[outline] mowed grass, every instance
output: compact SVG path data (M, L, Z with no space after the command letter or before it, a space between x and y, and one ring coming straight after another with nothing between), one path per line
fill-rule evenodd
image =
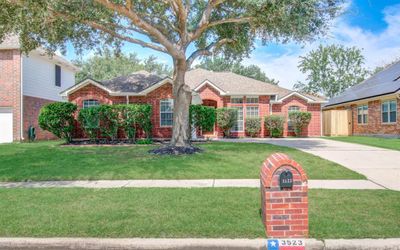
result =
M345 142L354 143L372 146L378 147L395 150L400 150L400 139L392 138L381 138L377 137L359 136L347 136L345 137L325 137L325 138L333 140Z
M365 179L365 177L359 174L330 161L290 148L265 144L213 142L199 145L205 151L195 155L173 156L156 156L147 152L157 146L151 145L121 146L86 146L82 147L70 146L60 146L60 142L51 142L21 143L0 145L0 181L55 180L88 180L111 179L209 179L213 178L222 179L259 178L259 173L262 162L270 155L276 152L284 152L301 164L305 169L309 179Z
M265 237L260 214L260 197L259 190L255 188L215 188L193 189L54 189L0 189L0 237L167 237L256 238ZM309 190L310 236L314 238L375 238L400 237L400 192L376 190Z

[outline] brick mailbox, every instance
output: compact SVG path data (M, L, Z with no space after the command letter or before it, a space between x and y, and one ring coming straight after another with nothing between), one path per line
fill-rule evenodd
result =
M267 158L264 162L260 174L262 218L266 233L268 238L304 238L308 237L308 194L307 177L303 169L298 163L291 159L287 155L280 153L275 153Z

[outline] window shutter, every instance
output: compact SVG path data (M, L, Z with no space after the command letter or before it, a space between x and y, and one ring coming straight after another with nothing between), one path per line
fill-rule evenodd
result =
M59 87L61 87L61 67L59 65L55 65L55 85Z

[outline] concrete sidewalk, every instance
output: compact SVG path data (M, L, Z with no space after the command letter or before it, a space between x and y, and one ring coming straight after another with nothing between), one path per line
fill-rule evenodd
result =
M133 238L129 239L125 238L118 239L90 238L0 238L0 249L10 249L29 250L27 249L58 250L72 249L79 250L87 249L96 250L104 249L125 250L131 249L140 250L152 250L165 249L170 250L174 249L197 250L221 249L228 250L266 250L266 239L201 239L197 238L191 239L142 238ZM314 239L306 239L305 245L307 250L394 250L400 250L400 239L395 238L393 239L353 239L349 240L337 239L331 239L322 241Z
M358 144L337 141L319 138L263 138L246 138L242 139L223 139L220 141L235 142L241 142L264 143L295 148L300 150L337 163L345 167L364 175L370 180L389 189L400 191L400 151L386 149Z
M260 188L260 179L204 179L202 180L109 180L87 181L50 181L28 182L0 182L0 188L72 188L76 187L83 188L199 188L238 187ZM314 189L384 189L383 187L367 180L309 180L308 182L309 188Z

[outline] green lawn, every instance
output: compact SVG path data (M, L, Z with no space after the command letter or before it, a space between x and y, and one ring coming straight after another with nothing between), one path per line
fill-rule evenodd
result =
M251 238L265 237L260 215L259 190L254 188L154 189L70 189L54 188L52 189L0 189L0 237L7 237L182 237L198 237ZM400 237L400 192L376 190L363 191L337 190L311 190L309 194L310 208L310 236L316 238L363 238Z
M338 141L354 143L361 144L378 147L396 150L400 150L400 139L390 138L369 137L367 136L347 136L345 137L323 137L325 138Z
M195 155L183 156L157 156L149 154L148 150L156 147L147 145L103 147L99 146L89 147L80 147L60 146L60 142L39 142L35 143L20 143L0 145L0 181L52 180L84 180L107 179L188 179L225 178L259 178L259 172L262 162L271 154L275 152L284 152L300 163L305 169L310 179L365 179L365 177L337 164L292 148L282 147L267 144L229 143L216 142L199 145L206 151Z

